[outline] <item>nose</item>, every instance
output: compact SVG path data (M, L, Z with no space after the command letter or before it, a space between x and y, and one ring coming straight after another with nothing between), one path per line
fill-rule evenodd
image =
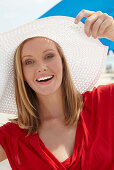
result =
M46 64L42 63L42 65L40 62L36 69L36 72L43 72L47 70L47 68Z

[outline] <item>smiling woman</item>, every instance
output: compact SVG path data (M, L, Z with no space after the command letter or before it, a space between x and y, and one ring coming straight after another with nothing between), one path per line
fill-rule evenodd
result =
M56 118L61 116L63 120L63 112L65 117L65 123L68 125L73 125L76 121L83 107L83 102L82 95L76 90L72 81L67 63L63 52L60 46L55 42L49 39L41 37L36 38L31 38L26 40L20 44L16 51L15 56L15 76L14 74L15 80L15 93L18 109L18 118L16 120L21 128L28 129L29 133L33 132L37 133L37 131L42 122L43 122L51 117ZM36 80L43 77L43 78L51 75L55 76L49 81L40 83L36 83ZM65 105L66 109L65 111L63 106L59 107L59 110L53 102L52 98L56 98L56 105L57 103L57 99ZM50 47L51 46L53 53L53 57L47 59L47 56L50 56L48 50L44 50ZM63 103L62 99L66 102ZM25 64L28 62L29 60L29 64ZM11 121L15 122L14 120ZM22 110L19 109L22 108ZM53 113L54 110L54 115Z
M97 39L88 37L84 31L84 25L80 22L77 24L74 23L75 19L70 17L60 16L52 16L29 23L7 33L0 35L0 77L2 84L0 84L0 111L17 113L17 117L4 125L0 129L0 142L2 155L4 150L11 166L13 170L17 169L21 170L25 169L29 170L33 169L60 170L90 170L101 170L108 169L113 170L114 168L113 160L114 156L114 144L113 146L114 137L113 133L114 129L114 106L112 101L114 101L114 84L105 85L101 85L96 88L95 85L102 72L107 54L108 48L101 44ZM82 10L78 17L79 18L86 15L94 18L94 23L99 17L107 19L108 18L105 27L106 28L107 23L111 25L109 29L113 31L112 20L105 15L102 15L101 12L93 12ZM93 28L92 36L97 36L94 34L100 25L97 22L98 26ZM104 35L111 36L110 33L105 32ZM86 27L90 25L90 22L86 22Z

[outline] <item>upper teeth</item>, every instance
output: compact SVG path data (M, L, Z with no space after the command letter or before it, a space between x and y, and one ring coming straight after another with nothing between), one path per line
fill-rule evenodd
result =
M47 76L49 77L44 77L37 79L39 81L48 79L54 77L52 76Z

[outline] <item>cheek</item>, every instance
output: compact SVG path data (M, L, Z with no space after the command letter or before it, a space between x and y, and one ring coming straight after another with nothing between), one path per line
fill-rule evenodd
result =
M32 73L31 75L32 71L29 69L24 68L23 71L24 80L26 80L26 81L30 79L31 79Z
M52 68L55 73L59 75L60 74L62 74L62 62L60 58L59 60L55 60L55 61L51 63L50 67Z

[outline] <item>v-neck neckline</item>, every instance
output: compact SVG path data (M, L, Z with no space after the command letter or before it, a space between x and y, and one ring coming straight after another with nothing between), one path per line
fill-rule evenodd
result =
M58 160L55 155L45 146L44 142L41 140L41 138L39 137L39 142L40 142L42 148L43 147L43 149L45 149L46 152L48 154L48 152L51 157L54 157L56 159L62 164L64 164L64 162L68 161L67 162L71 160L72 155L74 154L72 153L72 155L70 157L66 158L64 161L61 162L61 161ZM75 140L76 140L76 136L75 136ZM74 143L74 147L75 147L75 143ZM74 152L74 148L73 148L73 152ZM39 135L38 135L39 136Z
M46 156L51 158L54 162L57 162L61 165L65 167L68 166L73 163L73 162L76 157L79 158L75 161L78 161L80 156L81 156L82 150L83 150L84 140L83 126L81 120L81 114L83 113L83 109L82 112L80 114L79 121L78 119L77 126L75 134L75 141L72 155L63 161L61 162L56 158L57 157L53 155L55 154L51 154L53 153L46 147L44 143L41 139L38 133L37 133L38 135L37 136L39 141L39 145L43 153L45 153Z

